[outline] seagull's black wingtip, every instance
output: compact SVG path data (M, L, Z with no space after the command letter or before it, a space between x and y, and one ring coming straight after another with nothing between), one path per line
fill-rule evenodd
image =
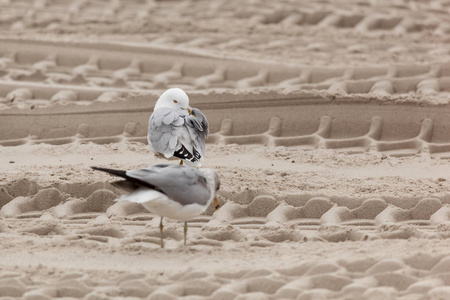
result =
M127 178L126 171L120 170L116 170L112 169L104 168L93 166L91 166L91 169L101 171L114 175L119 176L125 178Z
M149 183L127 175L127 171L104 168L93 166L90 167L94 170L102 171L110 174L113 175L121 177L134 184L137 185L145 187L162 192L163 193L160 189L150 183ZM124 188L123 184L122 183L117 187Z

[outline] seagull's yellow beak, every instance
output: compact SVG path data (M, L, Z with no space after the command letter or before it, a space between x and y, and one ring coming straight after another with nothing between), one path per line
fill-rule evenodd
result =
M187 110L190 115L192 115L192 108L188 107L187 106Z
M214 197L214 201L213 199L214 202L214 206L216 211L220 209L220 205L218 200L217 197Z

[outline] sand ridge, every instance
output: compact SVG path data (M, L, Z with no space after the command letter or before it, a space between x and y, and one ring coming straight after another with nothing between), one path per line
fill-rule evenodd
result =
M201 1L77 0L69 4L56 0L0 1L0 244L0 299L50 299L55 298L122 299L450 299L449 261L450 197L449 93L448 4L444 1L319 1ZM158 95L170 86L186 89L193 106L201 109L209 118L211 131L204 166L216 169L223 180L219 196L222 207L216 213L212 207L189 223L188 246L184 248L182 224L165 219L166 249L159 249L159 218L137 205L114 201L122 192L110 185L111 176L89 170L92 165L124 169L136 169L164 161L153 156L146 142L148 119Z
M208 257L197 258L202 251L198 246L168 252L150 251L155 259L150 266L145 254L150 252L144 245L106 250L101 242L93 240L71 240L68 245L83 260L69 261L63 258L68 254L67 249L61 249L60 245L68 242L54 237L46 240L47 251L42 253L42 246L34 248L33 237L24 236L19 245L27 245L31 251L26 255L34 259L30 265L20 267L24 270L20 273L13 267L3 267L1 295L16 297L60 297L91 298L130 297L156 299L163 297L169 299L194 295L198 298L263 298L322 297L342 299L349 297L369 298L375 296L399 297L413 294L426 295L434 299L447 295L448 261L444 254L409 253L411 247L420 247L425 251L431 247L436 251L444 251L448 244L441 241L427 243L422 240L401 241L401 249L379 241L356 243L346 249L346 255L352 254L353 260L342 256L342 245L330 244L326 251L316 251L320 242L303 243L302 247L282 245L276 248L255 250L250 248L219 250L215 246ZM387 258L367 254L369 247L382 246L388 248L392 256ZM261 263L261 255L267 255L273 251L285 254L278 260ZM105 267L111 258L120 262L115 264L117 272L112 273ZM176 266L181 257L190 257L181 267L169 272L167 266ZM218 263L216 256L226 263L220 271L210 267ZM23 253L12 253L7 249L2 249L12 261ZM236 255L247 257L245 263L236 261ZM84 273L76 272L80 266L84 268ZM97 253L102 248L103 255Z
M369 97L361 102L350 97L334 98L307 93L257 92L241 92L193 93L195 105L210 115L211 135L207 143L223 144L258 145L272 147L295 147L303 149L335 149L346 152L359 153L373 151L396 156L420 155L425 156L448 158L447 106L429 100L423 102L414 100L410 102L395 101L381 104ZM156 97L153 94L109 102L106 110L104 101L80 105L60 104L29 110L14 108L4 110L1 122L5 125L17 119L15 131L3 131L0 136L0 144L7 146L44 143L53 145L87 143L91 142L99 144L129 142L137 142L146 143L147 121ZM246 122L249 114L257 112L261 115L250 127ZM348 118L350 113L358 116L349 123ZM52 116L53 123L46 122L48 115ZM117 120L114 124L110 124L111 119ZM134 104L131 109L129 103Z
M96 100L103 101L124 97L127 93L178 86L189 90L219 88L239 89L260 87L287 88L328 91L332 94L368 94L373 97L397 95L415 92L419 95L434 96L440 92L447 92L448 80L448 60L426 64L380 64L376 66L368 65L361 67L355 66L321 67L263 62L253 62L192 53L188 51L164 50L154 47L144 48L108 43L74 43L34 42L29 40L11 39L3 39L4 47L0 53L3 68L1 85L4 105L25 104L27 100L36 99L35 105L55 102ZM38 89L23 85L24 81L44 84L47 89ZM133 58L125 58L119 54L123 51L133 52ZM33 43L33 52L27 48L26 43ZM173 62L173 56L178 56L177 62Z

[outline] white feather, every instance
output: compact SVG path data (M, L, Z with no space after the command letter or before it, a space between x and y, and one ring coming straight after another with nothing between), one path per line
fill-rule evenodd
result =
M129 194L121 196L117 201L129 201L135 203L139 203L144 206L147 210L157 215L166 217L177 220L186 221L203 213L208 206L196 204L184 205L184 206L172 200L165 195L157 191L144 188L140 188Z
M166 197L165 195L157 191L145 188L138 188L131 193L126 195L123 195L116 200L117 201L127 201L135 203L143 203L157 199L162 197Z

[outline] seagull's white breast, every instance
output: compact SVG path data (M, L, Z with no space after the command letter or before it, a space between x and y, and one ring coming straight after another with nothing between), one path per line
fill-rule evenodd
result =
M201 214L206 210L206 206L202 206L197 204L182 205L172 200L167 197L164 198L160 198L149 201L142 204L147 210L157 215L177 220L186 221L195 217Z
M191 204L187 205L183 205L170 199L166 195L154 190L150 190L145 188L140 188L128 195L125 195L119 198L120 201L124 200L141 204L149 211L160 216L182 221L186 221L202 214L206 209L208 205Z

